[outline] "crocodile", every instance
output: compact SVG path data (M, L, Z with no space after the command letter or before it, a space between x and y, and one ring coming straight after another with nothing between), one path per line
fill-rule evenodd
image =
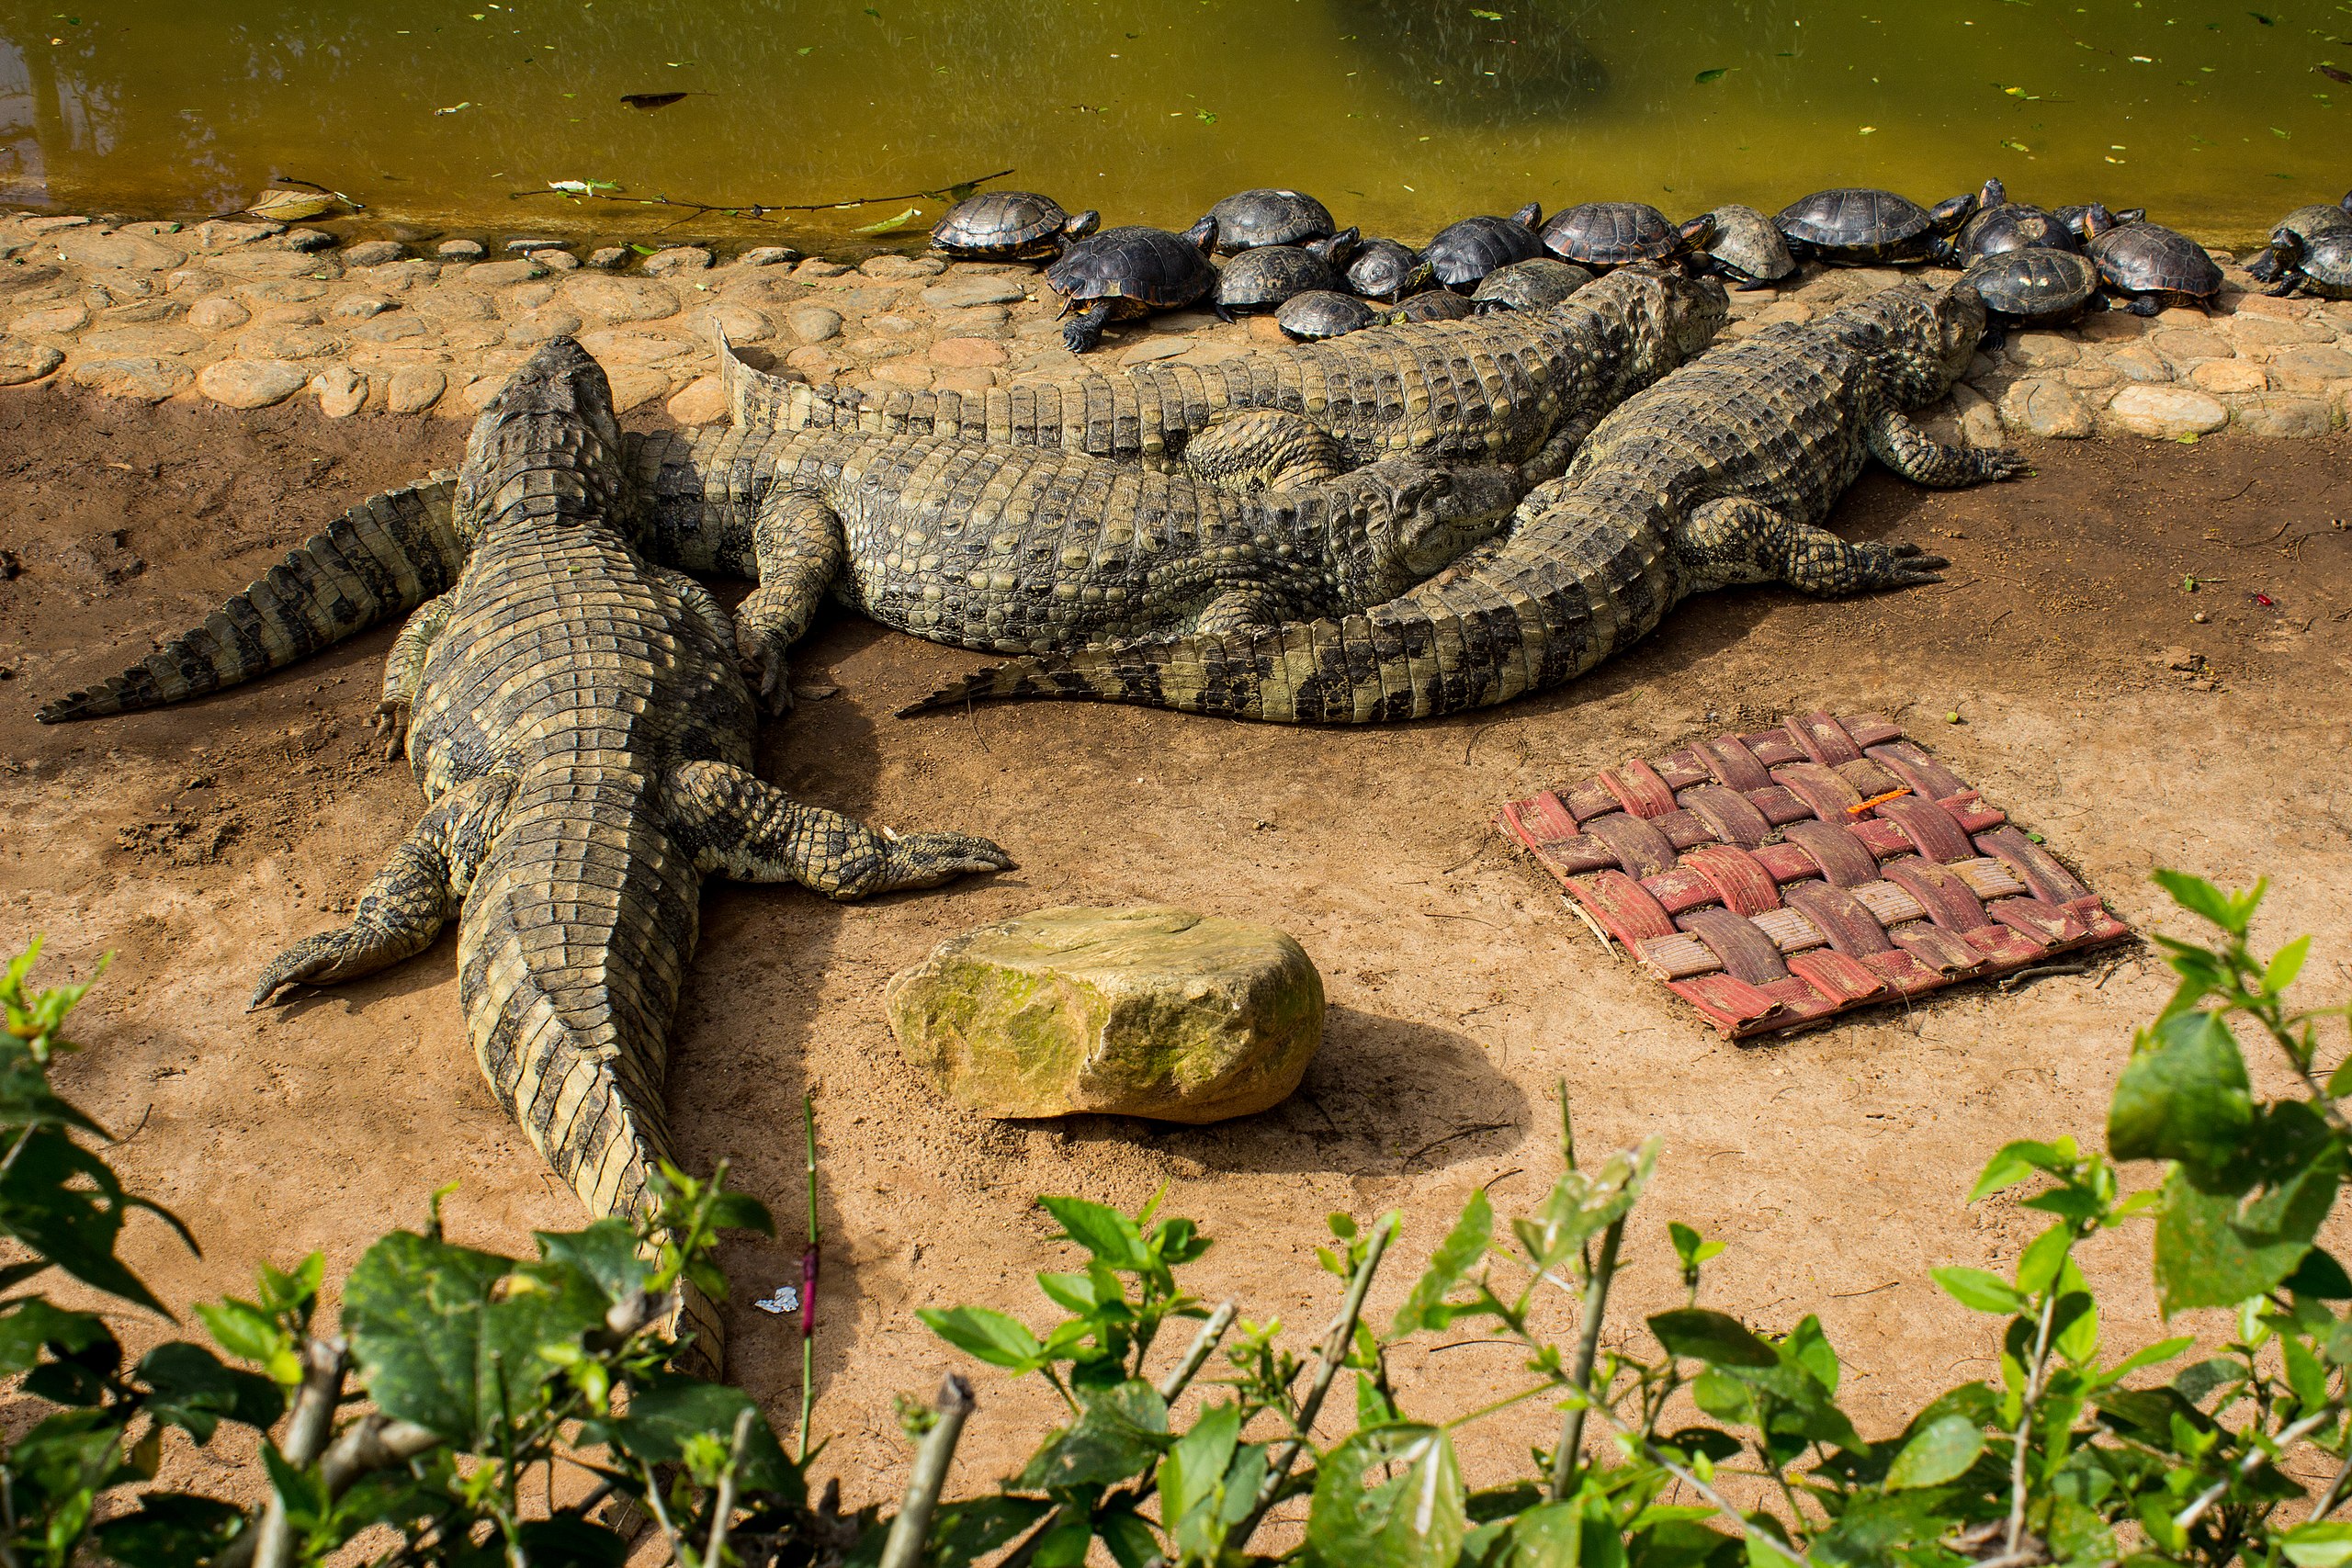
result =
M1121 702L1281 722L1368 723L1456 713L1562 684L1646 635L1684 597L1736 584L1781 583L1815 595L1841 595L1935 581L1945 561L1910 546L1846 542L1819 525L1871 457L1925 486L1959 487L2018 477L2028 466L2014 451L1957 448L1938 442L1907 416L1943 396L1969 362L1984 328L1984 300L1964 283L1941 293L1907 285L1871 296L1805 325L1783 324L1712 351L1622 405L1595 428L1565 474L1529 491L1508 531L1420 586L1358 615L1233 632L1204 632L1023 659L978 671L902 711L991 697L1056 697Z
M1719 282L1641 266L1623 268L1549 309L1365 330L1327 342L1247 352L1207 366L1156 362L1118 370L1017 378L981 393L899 390L871 395L849 387L821 387L752 368L717 330L721 377L734 423L747 430L852 426L890 434L951 434L1008 446L1054 447L1161 468L1179 462L1204 479L1241 488L1312 483L1383 457L1521 465L1528 485L1560 473L1581 438L1609 409L1705 348L1728 318L1727 297Z
M661 1107L667 1032L697 933L698 890L707 877L797 883L839 900L926 886L1012 863L994 843L957 833L890 834L786 795L752 771L757 707L738 665L729 615L693 578L651 560L604 371L570 338L556 338L513 377L480 416L445 510L420 491L399 491L356 510L209 621L128 675L41 709L44 722L150 705L275 667L398 606L412 611L388 659L381 718L404 750L430 805L359 897L349 923L300 941L264 967L251 1000L259 1009L295 986L356 979L422 952L456 916L461 1001L477 1056L500 1101L594 1213L642 1212L668 1145ZM684 1303L695 1357L716 1369L723 1357L716 1311L691 1292Z

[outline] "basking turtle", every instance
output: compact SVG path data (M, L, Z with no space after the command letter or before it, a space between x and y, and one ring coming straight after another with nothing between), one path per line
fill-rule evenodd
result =
M960 258L982 260L1042 259L1058 254L1068 243L1095 232L1101 215L1092 209L1070 215L1050 197L1036 193L1018 191L990 191L974 195L953 206L932 231L933 247Z
M1476 216L1460 220L1437 233L1425 251L1438 283L1448 289L1468 290L1498 267L1544 254L1538 231L1542 218L1541 207L1532 201L1510 217Z
M1503 310L1529 310L1545 309L1562 302L1594 278L1592 270L1544 256L1501 266L1484 278L1471 298L1474 310L1482 312Z
M1360 298L1327 289L1299 294L1285 301L1275 313L1276 323L1286 335L1297 341L1317 341L1338 336L1378 323L1384 316Z
M1437 288L1409 296L1386 316L1385 321L1397 323L1411 323L1464 319L1474 313L1475 307L1463 294Z
M1216 249L1227 255L1263 246L1295 245L1333 235L1336 226L1329 212L1317 199L1293 189L1258 188L1237 193L1216 203L1204 219L1216 223Z
M2079 240L2086 240L2085 226L2087 216L2097 204L2077 204L2059 207L2052 214L2064 227ZM2113 217L2118 223L2128 224L2144 220L2147 211L2143 206L2113 210Z
M2174 230L2144 221L2124 222L2102 206L2094 205L2084 218L2086 250L2109 287L2126 297L2126 309L2137 316L2152 317L2168 306L2205 307L2221 288L2223 274L2200 244Z
M1556 212L1540 231L1544 247L1556 258L1599 271L1636 262L1664 263L1679 258L1713 237L1713 219L1704 215L1678 227L1658 209L1644 203L1600 201L1580 204Z
M2008 201L2002 181L1989 178L1980 193L1978 209L1969 217L1957 234L1946 243L1939 258L1963 268L1985 258L2033 246L2077 252L2080 248L2076 235L2056 214L2031 205Z
M2073 320L2093 307L2105 308L2100 294L2100 273L2096 264L2077 251L2032 246L2000 253L1972 264L1955 286L1973 287L1984 300L1987 313L1986 344L1997 345L2010 328L2051 325Z
M1796 257L1812 255L1834 264L1857 265L1913 262L1928 260L1938 241L1957 231L1975 209L1980 197L1974 193L1955 197L1928 209L1892 192L1866 187L1842 187L1814 193L1783 209L1774 220Z
M2291 230L2275 237L2267 254L2273 263L2272 275L2265 279L2264 293L2280 297L2300 288L2315 296L2334 299L2352 299L2352 225L2324 231L2308 241Z
M1272 245L1251 248L1234 256L1220 271L1215 293L1215 308L1221 320L1231 321L1236 311L1273 310L1299 293L1339 290L1342 283L1337 269L1357 240L1357 230L1352 229L1302 245Z
M2289 213L2270 232L2268 247L2247 261L2247 271L2267 285L2278 281L2286 263L2281 252L2282 243L2291 236L2306 247L2323 236L2352 230L2352 194L2347 194L2338 205L2317 204L2300 208Z
M1427 285L1432 276L1430 265L1423 254L1391 239L1378 238L1363 243L1347 265L1346 284L1357 295L1375 300L1393 301Z
M1713 209L1713 236L1694 253L1693 270L1719 275L1740 290L1758 290L1794 274L1797 265L1786 241L1773 221L1753 207L1729 203Z
M1216 229L1206 218L1182 235L1149 227L1122 226L1075 242L1045 272L1046 285L1065 296L1064 316L1083 306L1080 315L1064 324L1064 341L1073 352L1083 353L1098 345L1104 326L1113 319L1142 316L1154 310L1180 309L1201 300L1215 287L1217 275L1206 257Z

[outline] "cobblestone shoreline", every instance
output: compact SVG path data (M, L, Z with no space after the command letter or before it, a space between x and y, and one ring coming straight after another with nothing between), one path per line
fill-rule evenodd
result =
M415 246L239 220L190 224L0 213L0 387L62 378L105 396L152 403L175 399L250 410L309 397L331 419L369 410L471 418L538 343L571 333L605 366L623 411L660 402L682 424L723 419L708 328L715 320L753 356L812 380L979 390L1003 377L1074 369L1080 361L1060 345L1056 301L1033 268L883 254L854 265L770 245L722 259L705 248L597 249L584 259L564 245L522 242L500 254L469 239ZM2113 310L2062 330L2021 333L1978 360L1940 420L1973 444L2122 433L2171 440L2217 433L2311 438L2344 427L2352 412L2352 303L2263 297L2234 261L2218 254L2228 279L2212 312L2171 309L2150 320ZM1123 325L1090 361L1210 363L1281 337L1268 316L1224 324L1204 310ZM1807 270L1785 288L1732 295L1735 336L1812 315L1903 278L1894 268Z

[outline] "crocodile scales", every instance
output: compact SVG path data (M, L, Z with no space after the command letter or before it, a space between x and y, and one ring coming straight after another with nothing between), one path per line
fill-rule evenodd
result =
M1943 560L1905 546L1847 543L1818 525L1871 456L1917 483L1950 488L2018 476L2027 466L2015 452L1959 449L1937 442L1906 416L1943 396L1971 358L1985 323L1983 299L1965 284L1941 293L1908 287L1889 289L1805 325L1782 325L1714 350L1629 400L1597 426L1565 475L1529 492L1505 536L1473 550L1435 580L1362 615L1229 634L1199 634L1015 660L978 671L904 711L983 697L1057 697L1115 701L1283 722L1367 723L1453 713L1562 684L1645 636L1686 595L1739 583L1781 583L1815 595L1836 595L1933 581Z
M431 806L360 897L349 924L300 942L266 965L252 998L258 1008L290 986L357 978L423 951L457 915L461 1001L477 1054L495 1092L558 1173L597 1214L639 1211L668 1145L661 1111L667 1031L697 932L698 889L706 876L799 883L841 900L1011 865L993 843L958 834L888 835L788 796L752 773L757 707L739 669L729 617L694 580L649 560L604 372L571 339L555 339L514 375L476 423L450 509L412 491L359 508L217 616L126 679L42 709L46 721L164 701L190 690L245 678L401 606L414 609L387 663L383 718L405 750ZM718 1322L706 1301L687 1301L701 1355L719 1362Z
M821 387L752 369L719 337L720 373L735 423L749 430L854 425L888 434L952 434L1003 445L1054 447L1159 466L1179 461L1204 478L1242 485L1306 483L1384 457L1522 464L1526 483L1557 475L1591 425L1618 402L1705 348L1728 318L1727 298L1719 281L1630 266L1546 310L1370 329L1322 343L1247 352L1207 366L1154 362L1120 370L1020 378L982 393L898 390L873 396L847 387Z

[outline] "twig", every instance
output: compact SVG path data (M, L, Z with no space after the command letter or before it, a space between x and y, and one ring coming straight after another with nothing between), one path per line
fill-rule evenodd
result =
M2327 1486L2314 1502L2309 1516L2310 1521L2321 1520L2336 1506L2344 1497L2347 1485L2352 1483L2352 1457L2347 1457Z
M1622 1214L1605 1228L1598 1255L1589 1272L1584 1295L1582 1321L1574 1370L1574 1386L1580 1391L1588 1389L1604 1319L1607 1298L1616 1266L1626 1218ZM1554 1456L1550 1483L1550 1498L1556 1503L1568 1495L1578 1464L1588 1404L1580 1400L1564 1414L1559 1445Z
M816 1326L816 1301L820 1262L817 1175L817 1156L812 1097L804 1092L804 1131L807 1180L807 1241L802 1261L801 1332L803 1374L797 1461L807 1463L814 1400L814 1337Z
M944 1378L938 1399L938 1418L918 1450L899 1512L893 1521L880 1558L879 1568L915 1568L926 1546L931 1520L962 1430L975 1404L969 1384L952 1371Z
M2226 1476L2211 1484L2177 1515L2173 1521L2176 1529L2185 1530L2197 1522L2228 1490L2233 1480L2245 1478L2271 1457L2264 1447L2255 1446L2239 1461L2236 1477ZM2273 1441L2281 1450L2336 1417L2340 1411L2333 1404L2283 1428ZM2334 1493L2343 1479L2341 1475L2328 1489ZM2311 1517L2318 1518L2322 1511L2315 1509Z
M1172 1404L1182 1393L1203 1367L1236 1318L1237 1303L1228 1301L1220 1304L1202 1325L1182 1360L1162 1381L1157 1389L1163 1403Z
M735 1505L739 1478L756 1407L748 1402L737 1416L733 1428L729 1464L718 1486L712 1520L704 1557L705 1568L723 1568L730 1516Z
M1463 1139L1495 1131L1513 1129L1517 1124L1512 1122L1474 1124L1464 1127L1423 1145L1408 1155L1400 1164L1400 1170L1408 1168L1413 1161L1447 1145Z
M291 1466L304 1470L316 1461L333 1432L333 1419L341 1396L348 1364L346 1343L339 1337L332 1340L310 1339L302 1350L303 1377L280 1451ZM273 1488L247 1551L256 1568L287 1568L293 1559L293 1533L283 1499ZM235 1550L233 1545L221 1559L225 1568Z
M1999 982L1999 990L2009 993L2041 978L2061 976L2079 976L2089 973L2096 965L2089 960L2076 963L2040 965L2018 971Z
M1880 1285L1852 1292L1831 1292L1831 1299L1852 1299L1880 1292L1887 1289L1894 1288L1901 1280L1891 1280Z
M695 214L719 213L757 219L775 212L820 212L902 200L940 199L1011 175L1016 171L1009 168L931 189L893 195L864 196L842 200L796 204L744 203L708 203L674 199L666 196L635 197L615 195L594 189L574 189L552 185L545 188L509 192L510 199L558 196L576 200L597 200L621 204L680 208Z
M2047 1366L2050 1337L2058 1293L2054 1289L2048 1292L2040 1319L2030 1372L2020 1398L2020 1416L2014 1434L2011 1472L2012 1496L2005 1540L2005 1555L2017 1556L2023 1536L2027 1506L2027 1472L2032 1424Z

